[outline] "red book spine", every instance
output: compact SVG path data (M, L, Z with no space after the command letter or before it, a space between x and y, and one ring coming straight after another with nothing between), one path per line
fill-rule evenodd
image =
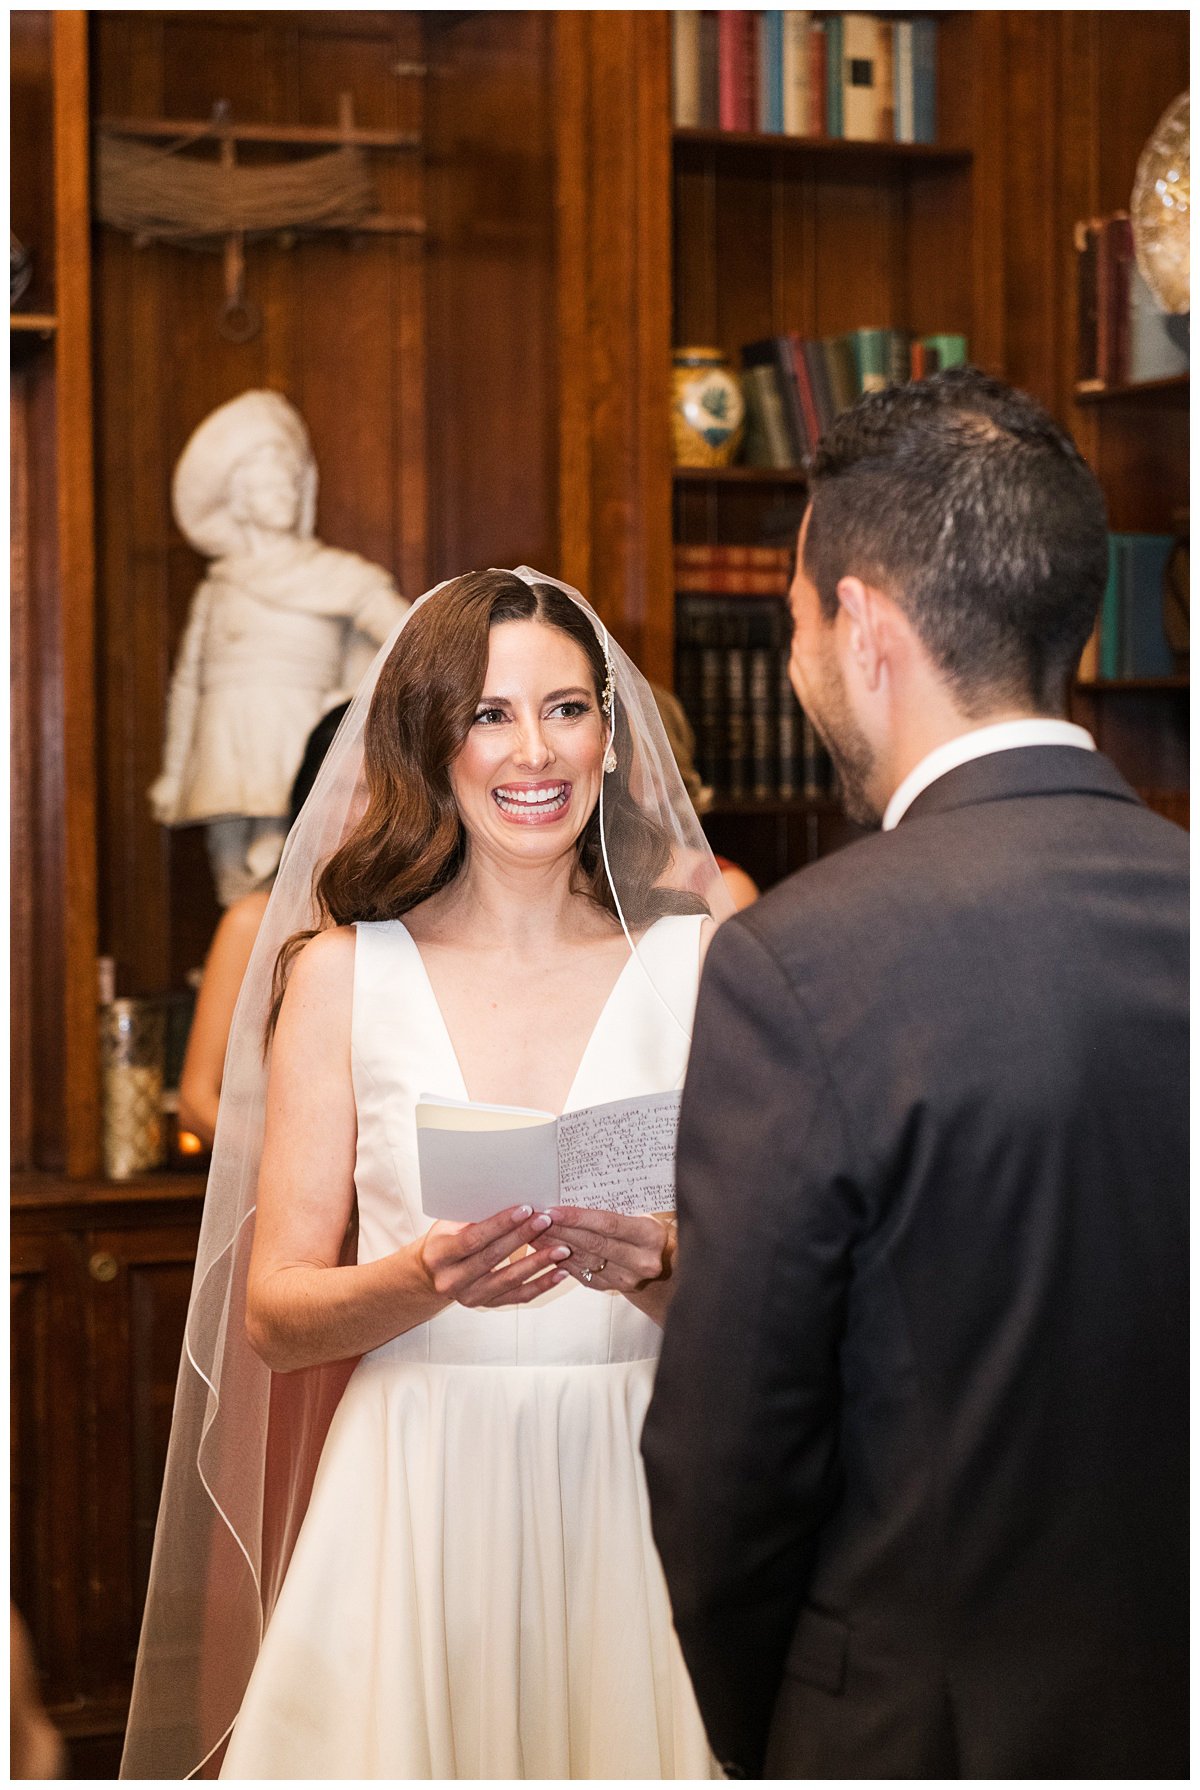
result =
M1127 213L1118 213L1111 219L1110 228L1112 266L1112 294L1113 320L1111 342L1111 363L1110 382L1116 386L1128 383L1130 358L1130 302L1131 268L1134 252L1131 221Z
M738 130L741 99L741 48L743 37L743 15L738 11L722 10L718 15L719 127L724 130Z
M755 10L738 14L742 21L741 44L741 72L738 129L748 132L758 132L760 122L759 97L760 46L761 17Z
M915 339L910 348L910 356L911 378L915 380L925 378L927 371L927 351L924 343Z
M810 67L809 74L809 118L806 134L819 137L827 135L827 50L825 29L814 26L810 29L809 42Z
M814 449L822 433L814 395L799 336L791 334L788 339L792 357L793 374L799 395L808 441L807 447L809 452Z

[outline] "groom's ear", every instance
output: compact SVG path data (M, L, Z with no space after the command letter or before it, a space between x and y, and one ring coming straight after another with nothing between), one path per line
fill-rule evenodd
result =
M837 592L848 653L861 675L866 688L873 693L879 688L893 641L893 618L891 601L880 591L858 578L847 576L838 581Z

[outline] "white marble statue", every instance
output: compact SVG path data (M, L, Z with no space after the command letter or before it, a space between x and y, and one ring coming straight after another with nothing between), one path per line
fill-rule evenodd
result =
M290 789L312 727L331 706L351 695L378 647L407 608L387 571L355 554L326 546L314 538L317 469L305 424L290 402L275 392L250 391L214 410L192 434L175 469L171 499L177 523L190 544L212 561L194 597L169 690L163 772L148 792L155 819L170 827L203 824L219 900L224 907L274 874L286 834Z

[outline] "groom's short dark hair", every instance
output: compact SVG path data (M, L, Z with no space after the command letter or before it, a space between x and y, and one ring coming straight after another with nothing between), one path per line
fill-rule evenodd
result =
M1106 513L1099 485L1070 437L1033 398L967 367L865 396L836 420L809 461L810 513L803 560L828 618L836 614L838 579L854 575L884 590L901 606L967 714L1007 697L1057 712L1067 684L1095 620L1107 575Z

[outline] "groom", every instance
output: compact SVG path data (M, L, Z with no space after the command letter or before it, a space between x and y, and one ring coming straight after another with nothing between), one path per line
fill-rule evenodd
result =
M680 1275L643 1442L655 1525L680 1635L715 1752L730 1775L780 1777L1173 1777L1187 1775L1187 838L1146 809L1085 732L1061 719L1064 688L1095 618L1106 570L1105 516L1099 488L1068 437L1024 395L967 370L867 397L837 421L817 451L792 591L792 682L835 760L848 813L883 829L801 873L717 933L704 973L679 1138Z

